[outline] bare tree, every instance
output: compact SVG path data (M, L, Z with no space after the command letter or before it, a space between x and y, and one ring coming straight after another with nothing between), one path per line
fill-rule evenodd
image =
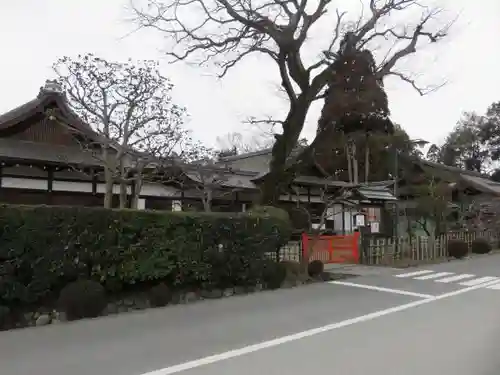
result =
M173 102L171 95L173 84L159 73L157 63L150 61L141 61L135 64L130 61L124 63L108 61L90 54L73 59L66 57L59 59L53 66L71 107L80 118L92 127L99 135L96 145L87 143L83 146L99 151L94 153L104 167L105 187L104 207L112 207L113 186L117 181L120 185L120 207L127 207L127 188L132 182L135 186L132 202L132 207L136 206L145 175L151 165L176 159L190 159L196 151L198 145L191 139L190 134L182 125L187 111Z
M283 89L286 93L289 104L287 115L280 123L283 129L282 133L276 136L268 177L265 181L261 198L262 203L271 204L278 199L280 192L277 188L282 180L287 180L285 168L287 158L298 141L308 112L312 103L323 97L324 89L337 73L330 68L337 58L338 44L347 30L351 32L350 42L358 49L366 49L372 46L391 45L387 51L379 53L376 72L378 80L390 76L396 76L413 86L421 95L428 91L420 86L410 77L397 70L396 65L402 59L416 52L421 45L418 41L438 42L447 35L449 25L438 27L432 24L441 9L424 7L418 0L368 0L368 9L363 9L362 16L355 22L346 22L347 12L336 10L327 44L318 59L309 65L303 58L304 46L312 28L326 13L332 0L318 0L313 3L306 0L208 0L146 0L147 6L142 7L136 4L134 10L140 27L156 29L174 43L168 54L174 61L189 61L201 63L211 61L219 68L221 77L246 57L256 53L269 57L276 65ZM390 17L413 12L419 12L421 16L417 22L406 21L404 26L387 26Z
M234 150L238 154L242 153L246 153L263 150L272 147L274 140L274 136L271 134L251 134L247 136L239 132L231 132L217 138L217 144L221 150Z
M223 136L217 138L217 143L220 150L236 154L248 153L272 148L275 141L275 136L272 130L261 130L258 132L248 134L244 134L239 132L234 132L228 133ZM297 146L305 147L308 143L307 138L300 138L298 141Z
M213 158L206 157L191 164L185 168L185 172L191 180L195 181L195 186L200 195L203 204L204 212L212 212L212 204L214 197L219 198L223 197L234 192L234 189L227 189L225 185L229 180L232 171L224 166L216 165Z

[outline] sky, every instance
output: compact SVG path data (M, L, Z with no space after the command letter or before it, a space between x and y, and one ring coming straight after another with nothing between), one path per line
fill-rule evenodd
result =
M216 138L230 132L241 132L247 134L259 131L242 122L250 116L279 116L287 108L277 91L278 81L275 66L261 55L246 61L221 80L217 79L213 68L188 65L183 63L169 64L163 52L169 48L169 42L158 33L144 32L130 33L135 27L130 18L129 0L17 0L0 2L0 37L3 52L0 62L0 113L4 112L34 98L46 79L54 77L50 66L57 58L91 52L112 60L139 59L152 59L161 61L163 72L175 83L174 100L186 107L190 115L187 126L192 129L195 137L211 146L217 146ZM421 83L447 83L444 87L426 96L422 97L406 84L394 79L387 80L386 84L393 121L402 125L411 137L439 143L454 126L463 111L484 112L490 103L500 100L500 75L495 74L500 63L500 49L494 47L500 33L500 0L436 0L446 11L446 19L458 18L446 39L441 43L420 50L402 65L402 69L417 74ZM303 135L310 138L314 133L319 109L319 103L310 113ZM331 6L349 10L354 17L357 11L352 0L336 0ZM320 28L311 36L312 46L325 42L326 29Z

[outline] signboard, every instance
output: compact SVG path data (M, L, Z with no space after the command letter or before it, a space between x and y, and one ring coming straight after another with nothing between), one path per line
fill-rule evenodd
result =
M379 222L372 222L371 225L371 232L374 233L379 233L380 231L380 227Z
M356 226L365 226L365 216L363 214L360 214L356 215Z

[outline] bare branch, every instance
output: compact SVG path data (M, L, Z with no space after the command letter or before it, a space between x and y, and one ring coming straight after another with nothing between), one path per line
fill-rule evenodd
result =
M414 90L418 92L421 96L423 96L436 91L443 87L448 83L444 82L440 84L436 85L432 85L424 87L419 86L416 81L417 80L413 79L406 75L400 72L390 72L385 76L395 76L406 82L412 86Z
M288 112L282 121L272 123L282 125L283 131L274 147L271 171L277 174L282 172L287 158L299 138L312 102L324 98L324 91L336 74L332 67L346 45L357 50L371 50L373 43L390 41L407 44L400 49L390 49L385 58L377 63L379 80L389 75L401 77L413 86L418 87L409 77L396 72L396 65L401 59L414 53L420 40L437 42L446 37L449 25L434 32L431 22L442 11L422 6L418 0L366 0L367 8L362 7L361 16L354 22L348 23L347 12L336 9L327 43L318 60L307 65L302 58L305 42L310 35L311 28L324 16L332 0L318 0L313 3L303 0L144 0L148 7L140 7L136 5L139 0L130 0L136 2L134 9L136 21L140 27L154 29L167 38L172 44L166 53L173 61L196 62L200 64L211 63L219 68L221 77L247 57L254 54L269 57L276 65L281 86L289 102ZM395 27L387 27L390 17L407 14L411 17L413 10L423 15L416 27L405 26L402 31Z
M275 119L271 116L267 116L266 118L262 119L258 119L255 117L251 117L246 120L245 123L252 125L262 125L262 124L270 126L273 128L277 125L283 125L284 121Z
M116 180L121 184L141 178L150 163L175 158L182 160L191 160L197 155L200 145L192 140L190 132L182 127L186 113L186 109L173 103L171 92L173 86L170 81L159 73L157 63L152 61L129 62L125 63L109 62L101 58L88 54L74 59L62 58L53 65L72 111L95 130L94 135L89 134L82 147L92 152L105 169L107 187L111 187ZM132 169L135 176L129 176Z
M399 41L407 40L408 42L405 46L397 51L390 57L384 60L379 66L378 73L378 77L382 78L388 75L396 75L416 88L412 81L400 73L394 73L393 70L398 62L400 60L412 54L416 53L417 49L417 44L421 37L426 38L431 43L436 43L447 36L449 29L453 23L453 22L446 25L440 29L434 32L425 31L427 24L443 11L440 9L432 9L423 14L421 21L416 26L412 32L405 30L401 33L399 33L391 29L385 31L386 34L390 34Z

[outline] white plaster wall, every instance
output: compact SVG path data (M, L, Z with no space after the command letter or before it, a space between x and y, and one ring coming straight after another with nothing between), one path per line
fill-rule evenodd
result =
M1 181L1 186L5 188L31 189L36 190L48 190L48 184L47 180L26 179L24 178L4 177Z

